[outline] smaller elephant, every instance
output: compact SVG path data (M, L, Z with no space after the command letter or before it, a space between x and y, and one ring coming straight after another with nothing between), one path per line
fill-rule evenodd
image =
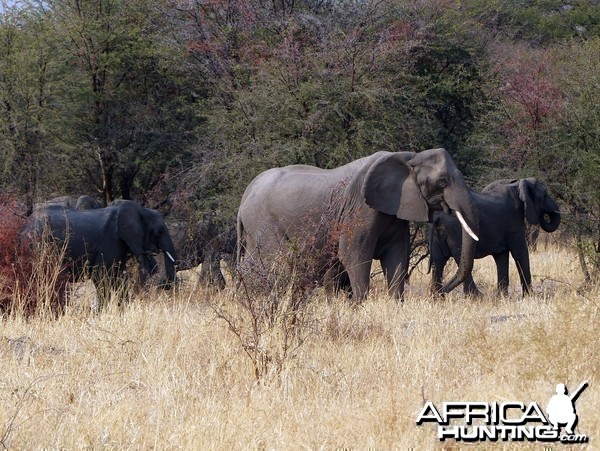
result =
M74 210L90 210L104 207L101 203L89 195L82 195L77 198L67 195L54 198L41 203L35 204L33 208L34 211L51 206L57 206Z
M88 210L102 208L103 204L92 197L88 195L82 195L78 197L75 207L76 210Z
M179 221L172 223L174 245L179 255L178 270L185 270L194 268L202 264L199 276L201 285L208 287L215 287L221 290L225 288L225 278L221 269L221 259L229 266L233 266L233 256L235 252L236 238L235 221L230 221L229 225L220 223L225 221L216 221L213 213L211 213L204 216L201 220L194 223Z
M234 225L220 230L211 238L205 242L201 253L202 267L200 273L200 281L203 286L209 287L214 286L221 290L225 288L226 283L225 278L221 269L221 262L223 260L232 274L234 271L234 258L236 242L236 230Z
M493 255L497 269L497 283L499 292L507 294L509 284L509 252L516 263L522 286L523 294L529 293L531 286L531 278L529 254L526 238L526 220L529 224L540 225L545 232L554 232L558 228L561 218L558 205L548 193L543 183L533 178L511 180L498 180L488 185L479 193L473 193L473 198L479 211L479 233L480 240L476 245L475 258L479 259L489 255ZM428 237L430 253L430 264L433 271L432 280L432 293L439 293L445 264L451 257L460 262L461 244L461 235L459 221L454 217L441 212L435 212L433 223L429 225ZM481 294L470 274L463 284L465 293L477 295Z
M37 209L31 217L24 231L25 235L34 238L41 235L46 227L59 245L66 242L65 261L74 279L80 279L89 274L96 285L105 288L121 277L128 255L133 254L140 265L140 276L142 284L148 276L154 272L156 264L153 255L159 252L164 252L167 279L165 287L170 287L175 280L176 253L165 222L158 211L146 208L132 201L121 201L116 205L90 210L73 210L60 205L53 204Z

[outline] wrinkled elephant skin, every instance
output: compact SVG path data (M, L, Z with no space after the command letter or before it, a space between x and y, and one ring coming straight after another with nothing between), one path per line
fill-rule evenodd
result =
M430 221L435 210L457 211L462 215L472 235L476 236L479 227L478 214L462 175L445 149L431 149L421 152L379 152L335 169L327 170L305 165L295 165L267 170L256 177L245 190L238 212L238 263L247 259L258 261L299 246L309 247L311 256L317 255L323 258L321 276L334 279L343 273L350 284L353 298L363 300L368 293L372 259L379 260L385 274L390 294L402 299L409 260L409 221ZM463 228L463 256L456 275L443 289L449 291L465 280L472 268L475 241Z

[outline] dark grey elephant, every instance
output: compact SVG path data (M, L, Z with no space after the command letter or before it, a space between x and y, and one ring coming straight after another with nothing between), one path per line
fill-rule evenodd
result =
M526 238L525 220L530 224L539 225L547 232L553 232L558 228L561 218L558 205L548 193L543 183L533 178L517 180L498 180L485 187L481 193L472 193L479 212L479 241L476 246L475 259L482 258L491 254L496 262L498 291L507 293L509 282L509 252L516 263L524 295L530 291L531 281L529 254ZM433 223L429 227L430 262L432 269L432 289L434 293L442 290L442 279L444 267L450 257L459 262L461 255L461 234L456 219L441 212L436 212ZM470 274L464 283L465 293L480 294Z
M353 299L361 300L368 294L372 259L380 260L391 295L402 299L409 260L409 221L430 221L434 210L439 209L459 215L464 223L462 257L456 276L442 288L448 292L465 280L472 270L476 236L479 226L478 213L462 175L445 149L431 149L419 153L409 152L379 152L332 170L326 170L304 165L296 165L268 170L258 175L245 190L239 207L237 228L238 246L237 261L249 260L255 264L267 257L299 247L310 250L307 255L320 257L318 276L325 278L314 282L327 283L328 278L340 278L338 285L350 284Z
M140 277L142 282L155 271L153 255L163 251L165 256L166 280L165 287L170 287L175 279L176 254L170 235L163 219L159 212L143 207L132 201L124 201L118 204L98 209L77 211L58 205L49 205L34 212L25 231L39 236L45 227L49 228L52 236L60 244L67 242L66 251L66 262L74 278L81 278L88 270L93 280L97 285L105 280L113 283L122 275L128 255L132 254L140 264Z

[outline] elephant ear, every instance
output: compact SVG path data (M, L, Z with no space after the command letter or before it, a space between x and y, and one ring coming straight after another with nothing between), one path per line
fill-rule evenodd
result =
M375 161L368 170L362 188L364 197L368 206L386 214L396 216L401 219L412 221L425 222L429 220L429 209L426 201L419 188L407 162L414 157L415 153L409 152L399 152L385 155Z
M120 239L124 241L134 255L141 255L144 251L145 229L144 230L143 216L137 205L128 202L118 205L117 222L117 233Z
M534 225L538 225L540 221L541 213L540 205L536 201L537 196L534 190L538 189L535 179L521 179L519 182L519 198L524 204L525 217L530 224Z

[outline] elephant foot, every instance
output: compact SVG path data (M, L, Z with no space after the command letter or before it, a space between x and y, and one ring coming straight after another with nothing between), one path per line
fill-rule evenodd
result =
M351 300L350 305L350 307L352 311L356 311L360 310L363 306L363 303L361 302L352 302Z
M444 292L442 284L439 282L437 282L433 281L430 287L430 296L434 299L443 299L445 296L445 292Z
M483 293L478 289L477 288L475 289L465 290L465 295L477 299L479 299L483 297Z
M505 289L498 289L496 292L496 293L499 297L508 298L509 294L508 289L504 290Z
M532 290L530 285L528 286L526 285L522 287L522 297L524 297L528 296L532 294Z

